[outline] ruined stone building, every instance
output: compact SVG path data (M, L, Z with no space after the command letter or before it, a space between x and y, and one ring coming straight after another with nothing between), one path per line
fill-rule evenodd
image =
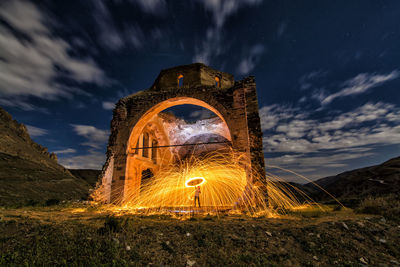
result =
M120 99L115 107L111 124L111 133L107 150L107 159L102 172L101 182L107 202L123 201L128 191L139 191L141 183L144 183L165 164L171 164L176 156L181 158L194 153L194 146L197 153L230 146L236 151L245 153L249 161L247 173L249 183L253 183L256 175L265 176L264 157L262 147L262 134L258 109L255 78L251 76L239 81L235 81L233 75L215 70L203 64L196 63L171 68L161 71L154 83L150 88ZM217 116L192 123L188 123L162 111L171 107L184 104L198 105L211 111ZM208 145L196 146L190 144L209 143Z

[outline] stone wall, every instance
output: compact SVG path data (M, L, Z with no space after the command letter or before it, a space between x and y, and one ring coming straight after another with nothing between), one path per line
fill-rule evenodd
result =
M199 105L213 111L228 126L233 149L248 155L250 169L247 170L249 183L255 182L256 177L265 177L264 157L262 149L262 135L259 115L255 80L253 76L234 82L232 75L214 70L202 64L197 63L189 65L181 66L162 71L151 88L123 98L116 104L111 125L111 133L107 150L107 161L103 168L104 175L110 166L109 162L114 161L111 189L111 201L118 201L123 200L123 192L126 185L128 158L131 149L136 143L139 135L154 116L163 110L172 106L187 104ZM183 86L179 86L177 80L179 73L185 76ZM220 86L215 83L215 77L219 77L221 82Z

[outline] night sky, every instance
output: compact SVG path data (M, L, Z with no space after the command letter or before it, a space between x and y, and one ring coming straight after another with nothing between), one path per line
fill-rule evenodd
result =
M256 77L264 142L266 164L284 167L313 179L335 174L348 170L380 163L400 154L400 1L367 0L315 1L210 0L196 1L133 0L37 1L2 0L0 4L0 106L6 109L17 120L27 125L33 139L58 155L60 163L69 168L100 168L104 162L113 105L119 98L150 87L161 70L178 65L202 62L216 69L233 74L237 80L249 75ZM206 114L197 108L183 107L192 110L184 113L193 120ZM281 174L286 179L295 180L290 174Z

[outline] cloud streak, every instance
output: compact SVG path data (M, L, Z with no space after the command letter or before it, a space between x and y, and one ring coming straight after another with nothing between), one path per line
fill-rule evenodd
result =
M66 86L58 82L59 78L67 79L76 83L93 83L102 86L108 79L91 57L76 58L71 55L72 47L62 39L53 35L52 31L48 27L51 23L50 18L33 4L25 1L15 0L17 1L2 1L0 9L0 18L9 25L0 24L0 67L0 95L3 105L7 105L11 98L19 100L21 108L28 110L29 108L23 98L29 96L52 100L62 97L70 97L76 93L83 93L79 88L71 86Z
M108 110L113 110L115 106L115 103L113 102L105 101L101 103L103 104L102 105L103 109Z
M266 162L296 170L309 172L315 178L320 178L324 174L331 174L334 168L341 170L348 165L347 159L355 159L372 155L375 147L400 145L400 108L390 103L376 102L378 103L367 103L350 111L333 115L326 115L316 119L316 112L305 111L299 108L275 105L265 106L260 109L260 114L264 139L264 150L269 156Z
M87 146L94 148L99 148L103 146L107 142L109 134L109 131L99 129L93 126L87 125L83 125L71 124L72 128L73 126L73 131L78 135L83 137L87 139L87 141L83 143L82 144L82 145Z
M167 10L167 5L165 1L166 0L131 0L131 2L136 4L141 8L143 12L154 15L156 15L160 16L165 14Z
M63 165L65 167L69 169L101 169L102 165L105 161L105 155L104 153L92 150L89 150L89 153L82 155L73 156L65 158L64 157L60 157L59 159L59 163Z
M343 83L344 88L338 92L327 96L322 98L321 104L324 105L331 103L334 99L347 96L361 94L366 92L370 89L381 85L386 82L396 79L400 76L400 72L397 70L395 70L390 73L386 74L373 74L363 73L359 74L355 77Z
M88 151L84 154L74 155L77 151L71 148L55 151L53 152L60 155L59 160L60 164L61 164L67 168L74 169L101 169L101 168L105 161L105 153L101 151L104 146L107 142L109 134L109 131L100 129L90 125L71 124L72 130L78 135L86 139L86 141L82 142L81 145L88 147Z
M118 20L109 10L108 5L111 1L101 0L92 0L91 3L94 10L93 15L93 19L96 21L98 34L98 42L104 47L112 51L118 51L124 48L134 48L138 50L142 48L146 42L157 40L161 38L163 34L159 28L152 28L150 36L145 36L145 32L139 24L135 23L129 23L118 27L115 21ZM129 2L139 8L145 13L156 16L163 16L167 11L167 3L163 0L130 0ZM115 5L123 3L122 1L114 0Z
M264 51L264 46L260 44L258 44L254 46L249 50L248 55L245 56L239 64L237 71L240 74L245 75L250 73L255 67L258 62L259 62Z
M43 136L48 134L48 131L44 129L30 125L26 125L26 127L30 136L32 137L36 137Z
M76 153L76 150L71 148L67 148L67 149L58 150L54 151L53 152L57 154L67 154Z
M201 45L195 47L195 54L193 58L193 62L200 62L206 64L211 64L212 59L223 54L227 47L227 43L224 39L223 34L223 28L225 23L229 17L237 12L241 8L245 6L254 6L260 4L262 0L202 0L198 2L204 6L205 10L211 13L213 20L213 25L207 29L205 37L201 44ZM248 65L242 65L243 70L247 70ZM245 62L242 64L251 63L245 61L247 58L244 59Z
M334 116L328 116L318 120L311 118L313 114L296 108L288 108L277 106L267 106L260 109L260 113L263 130L266 134L264 142L265 148L267 152L314 152L326 149L335 149L353 147L376 144L400 144L400 109L392 104L379 102L377 103L368 103L351 111Z

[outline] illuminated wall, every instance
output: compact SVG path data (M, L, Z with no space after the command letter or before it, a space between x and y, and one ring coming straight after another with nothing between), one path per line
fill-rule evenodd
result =
M231 74L218 71L199 63L195 63L163 70L150 88L120 99L116 105L111 123L111 133L107 150L107 160L103 167L102 178L107 174L112 176L111 183L104 183L100 186L110 187L103 192L110 192L110 202L121 202L130 191L140 191L140 180L141 172L148 169L156 171L165 164L171 164L176 154L183 156L192 152L181 148L171 149L157 149L157 163L152 160L152 150L146 151L144 156L135 150L143 144L143 134L149 134L148 143L152 144L155 140L159 145L168 144L177 144L191 142L206 142L214 140L223 140L230 141L230 145L235 151L245 154L249 167L246 171L248 184L257 183L252 177L263 177L265 173L262 137L258 107L255 78L249 77L236 82ZM217 115L216 119L208 121L201 121L191 124L176 122L163 122L158 114L168 108L184 104L196 105L208 109ZM212 149L218 149L217 145Z

